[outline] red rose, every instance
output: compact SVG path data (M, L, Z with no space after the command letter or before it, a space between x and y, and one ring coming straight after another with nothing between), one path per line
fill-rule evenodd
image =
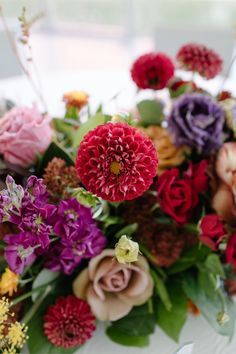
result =
M235 232L230 238L227 244L226 251L226 258L227 262L233 264L235 268L236 266L236 233Z
M219 244L221 241L226 235L226 231L224 227L224 225L220 216L216 214L211 214L204 216L200 223L200 238L201 242L208 246L210 248L214 251L217 251L218 249Z
M206 191L208 183L208 177L206 174L206 170L208 166L208 161L206 160L202 160L200 163L196 164L193 165L191 161L189 164L189 166L187 170L184 174L185 177L187 177L191 178L194 190L197 192L195 193L202 193Z
M157 184L157 190L160 203L162 209L174 219L177 223L182 224L186 223L190 215L189 215L193 207L193 201L197 200L196 199L192 187L191 179L181 179L179 176L179 169L174 168L164 172L159 178Z

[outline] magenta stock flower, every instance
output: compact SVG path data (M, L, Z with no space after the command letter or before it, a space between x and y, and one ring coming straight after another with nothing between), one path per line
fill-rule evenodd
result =
M91 192L104 199L114 202L133 199L143 194L149 188L153 181L153 177L155 176L158 162L155 148L150 139L146 137L136 129L125 123L108 123L103 125L98 126L86 135L80 145L76 161L76 167L80 178L85 187Z

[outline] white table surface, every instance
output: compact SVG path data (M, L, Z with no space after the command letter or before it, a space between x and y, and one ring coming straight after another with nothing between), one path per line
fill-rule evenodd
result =
M131 108L135 93L135 89L130 80L128 72L122 71L105 71L93 72L70 72L51 75L50 74L42 76L42 83L45 99L47 103L48 111L53 116L61 114L64 106L62 102L63 93L73 90L84 90L90 94L92 107L96 107L102 102L105 104L106 112L112 113ZM230 344L227 337L220 336L214 332L202 316L194 317L190 315L184 327L178 344L170 339L157 327L155 334L151 335L150 346L144 349L125 347L116 344L110 341L104 334L104 324L99 323L94 336L78 353L83 354L173 354L183 343L194 342L194 349L193 354L236 354L236 334ZM0 95L11 99L21 105L27 105L38 100L32 91L25 78L19 77L15 78L0 80ZM204 85L210 89L215 94L220 86L220 80L215 79ZM109 102L110 99L121 90L123 91L115 101ZM236 86L228 84L233 88L235 93ZM148 91L142 96L151 95Z

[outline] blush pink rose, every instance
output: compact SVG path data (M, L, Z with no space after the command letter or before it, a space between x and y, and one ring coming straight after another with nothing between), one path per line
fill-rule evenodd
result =
M121 264L116 261L114 249L106 249L99 255L90 260L88 268L81 272L75 280L73 284L73 289L75 296L86 300L89 304L96 318L102 321L115 321L125 316L129 313L133 306L144 304L152 295L153 291L153 281L149 272L149 265L144 257L139 256L138 261L130 264Z
M44 153L48 147L52 139L52 129L50 126L50 118L46 115L42 115L34 105L32 108L22 107L15 107L5 114L0 120L0 152L6 162L24 167L28 167L36 162L38 155Z

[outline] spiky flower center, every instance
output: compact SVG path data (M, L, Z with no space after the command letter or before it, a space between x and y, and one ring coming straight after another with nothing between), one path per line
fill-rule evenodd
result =
M115 161L113 161L110 166L110 172L116 175L119 175L121 172L121 166L119 162Z

